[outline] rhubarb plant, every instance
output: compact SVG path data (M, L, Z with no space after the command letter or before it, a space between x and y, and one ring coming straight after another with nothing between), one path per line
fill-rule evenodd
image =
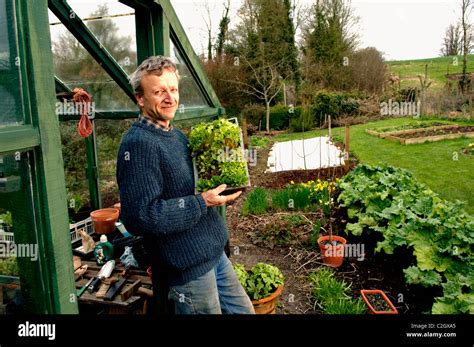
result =
M412 247L417 262L404 271L407 283L427 286L442 285L444 296L437 298L432 308L432 313L474 313L474 294L471 288L474 281L474 258L472 250L474 243L474 218L463 211L463 203L445 201L424 185L418 182L408 171L390 166L378 167L360 165L337 184L341 192L337 201L347 209L351 222L346 227L347 232L360 236L363 231L381 233L384 239L376 245L376 252L383 251L390 255L398 247Z

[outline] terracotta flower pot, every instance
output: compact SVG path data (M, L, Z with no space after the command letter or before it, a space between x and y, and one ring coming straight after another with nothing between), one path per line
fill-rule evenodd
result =
M96 210L90 213L91 218L93 222L94 229L97 234L105 234L113 232L115 229L115 223L118 219L119 215L119 210L114 208L106 208L104 209Z
M361 294L364 301L367 305L369 309L369 313L374 314L398 314L397 310L390 300L382 290L361 290Z
M332 236L332 241L338 242L337 246L331 245L325 245L331 239L329 235L327 236L321 236L317 241L320 248L321 253L324 263L332 267L338 267L342 265L344 258L344 249L347 241L343 237L337 236Z
M282 292L283 288L283 284L276 289L276 291L269 296L259 300L252 300L252 302L256 314L275 314L276 312L276 305L277 307L279 297Z
M118 202L114 204L113 207L114 208L118 210L120 215L121 209L121 204L122 203Z

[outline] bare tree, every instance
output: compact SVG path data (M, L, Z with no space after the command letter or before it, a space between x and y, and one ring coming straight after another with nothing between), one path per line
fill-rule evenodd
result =
M463 41L462 36L461 26L459 23L455 25L451 24L446 30L446 31L441 50L441 54L444 56L455 56L461 54L462 50L462 45Z
M461 23L463 36L463 69L461 83L461 90L464 95L468 83L467 68L467 56L469 51L470 41L470 32L471 28L469 22L469 18L472 10L473 0L462 0L462 5L461 9L462 13Z
M203 2L203 6L206 12L206 17L202 16L204 22L206 26L207 34L208 38L207 51L207 58L209 61L212 60L212 50L213 46L212 41L213 41L212 34L212 22L210 6L208 1Z
M292 3L292 16L295 32L299 31L311 18L312 14L312 7L314 7L310 4L302 3L301 0L293 0Z
M364 90L374 94L380 94L382 93L387 71L387 66L383 58L383 54L374 47L368 47L355 51L350 57L351 64L349 66L349 70L352 76L353 86L359 90Z
M252 77L256 83L250 84L247 79L245 79L240 74L236 80L229 80L229 82L237 84L241 92L252 96L264 101L266 109L266 130L268 134L270 131L270 107L271 103L281 90L282 86L281 77L278 73L277 64L272 64L261 62L260 66L256 67L243 54L241 57L244 62L250 69Z

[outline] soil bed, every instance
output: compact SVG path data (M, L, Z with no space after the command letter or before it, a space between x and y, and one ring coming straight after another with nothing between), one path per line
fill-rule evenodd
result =
M451 134L456 134L469 133L474 132L474 126L453 126L451 127L444 127L441 129L421 129L415 132L400 134L394 135L395 137L404 138L416 138L434 136L444 135Z

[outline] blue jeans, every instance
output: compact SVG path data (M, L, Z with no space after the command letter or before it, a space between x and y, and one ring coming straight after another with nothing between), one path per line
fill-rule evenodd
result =
M253 306L248 296L237 278L232 265L224 252L218 263L212 270L198 278L182 285L172 286L168 295L169 299L174 301L176 314L255 314Z

